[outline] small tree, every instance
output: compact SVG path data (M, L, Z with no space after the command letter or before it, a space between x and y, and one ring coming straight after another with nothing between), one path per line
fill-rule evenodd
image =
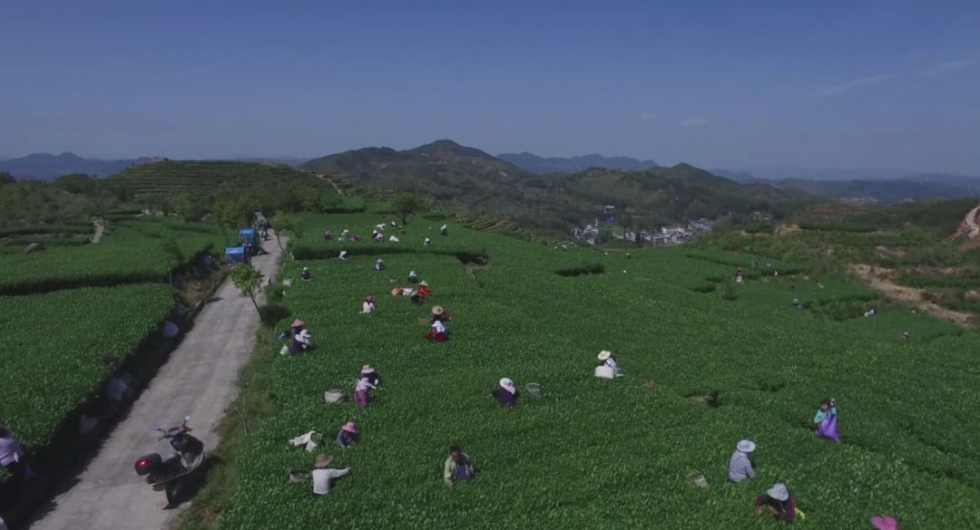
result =
M248 296L252 301L254 306L261 316L261 310L258 305L255 297L258 293L263 279L263 274L258 270L247 264L240 264L235 266L232 272L232 280L234 284L240 291L243 296Z
M272 224L275 230L274 234L281 251L284 250L281 243L280 236L280 232L288 232L295 237L299 237L301 231L298 224L293 217L284 213L280 213L273 218Z
M392 210L398 215L402 225L408 225L418 212L426 208L427 204L424 198L416 194L403 193L399 194L392 198L391 203Z
M161 248L166 258L169 272L169 280L172 285L173 282L173 270L180 266L186 259L175 238L170 237L161 242Z
M225 236L226 244L228 241L228 230L235 231L241 226L247 226L250 222L251 211L246 203L239 198L228 198L216 202L213 209L213 217Z

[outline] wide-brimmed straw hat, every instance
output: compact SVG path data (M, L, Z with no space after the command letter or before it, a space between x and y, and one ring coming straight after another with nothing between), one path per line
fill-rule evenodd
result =
M505 389L512 393L516 393L516 388L512 379L508 378L503 378L499 380L499 386Z
M332 456L322 453L317 456L315 463L315 468L326 468L333 460Z
M876 516L871 519L872 525L878 530L898 530L898 523L896 519L890 516Z
M427 286L429 285L428 282L423 280L424 281L421 281L419 285L422 286Z
M309 267L303 267L303 271L309 271Z
M740 440L737 445L737 451L744 453L751 453L755 451L757 445L753 441L749 440Z
M347 422L342 428L342 430L349 433L354 434L357 432L355 423L351 422Z
M598 359L604 361L608 359L612 356L612 352L608 350L602 350L598 355Z
M294 320L291 326L292 327L302 326L305 325L305 322L298 318Z
M431 310L432 314L438 316L442 315L444 313L444 309L440 306L434 306Z
M789 492L787 488L783 483L777 483L767 491L767 495L772 498L778 501L785 501L789 499Z
M364 364L366 365L363 365L360 373L363 374L369 374L375 371L375 369L372 365L368 364Z

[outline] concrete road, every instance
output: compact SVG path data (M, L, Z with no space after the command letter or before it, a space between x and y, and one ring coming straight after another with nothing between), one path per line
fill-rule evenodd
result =
M176 516L179 510L165 510L166 500L163 492L155 492L134 472L133 464L141 455L151 452L173 452L166 441L157 441L158 435L148 429L155 422L165 427L177 425L185 414L194 415L190 425L210 450L219 442L214 430L237 394L237 375L254 349L256 332L260 324L258 314L250 299L241 296L228 279L215 293L216 300L206 305L196 318L194 326L142 394L124 419L119 423L73 486L53 500L53 508L39 516L30 527L35 530L101 529L110 530L163 530ZM263 244L270 254L255 257L252 264L267 276L275 274L281 252L274 239Z

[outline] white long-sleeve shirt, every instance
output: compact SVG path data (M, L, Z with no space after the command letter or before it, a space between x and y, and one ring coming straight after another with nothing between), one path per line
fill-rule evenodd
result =
M334 479L342 477L346 475L350 472L350 468L340 469L333 469L325 468L323 469L316 469L312 471L313 489L313 493L319 495L324 495L329 494L331 488L331 484Z
M365 301L362 305L363 309L363 313L368 314L372 313L374 311L375 307L374 303L366 302Z
M370 382L370 379L366 378L361 378L358 382L356 387L356 391L363 391L376 388L376 386Z
M737 450L731 457L729 470L727 475L728 479L734 482L740 482L748 478L754 477L755 471L747 454Z

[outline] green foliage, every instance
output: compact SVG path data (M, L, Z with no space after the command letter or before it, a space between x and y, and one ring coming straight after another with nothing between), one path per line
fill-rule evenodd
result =
M400 220L402 225L408 225L417 214L427 208L427 201L422 197L416 194L402 193L393 197L390 202L392 211L397 215Z
M279 345L270 340L260 354L270 360L273 395L278 408L235 459L235 490L217 517L217 528L309 527L326 524L378 528L643 528L665 521L680 529L772 527L754 516L751 499L777 480L787 481L807 515L806 527L839 530L862 528L872 513L891 513L911 527L980 528L980 455L976 451L976 355L980 338L924 315L884 306L876 317L835 320L794 309L792 298L830 304L872 294L842 279L786 277L793 265L773 260L781 276L750 271L751 256L706 250L664 249L633 251L633 258L574 248L567 253L450 224L450 238L438 238L438 224L415 221L399 244L348 244L352 259L287 262L281 276L294 278L308 265L317 281L293 284L284 298L291 312L275 330L299 316L318 338L317 352L293 358L273 355ZM353 468L352 476L339 482L327 503L310 502L309 484L289 485L286 470L311 467L312 456L287 444L289 438L313 428L329 439L345 421L356 421L363 438L356 448L337 453L337 466ZM385 295L414 269L434 290L433 302L453 312L452 339L443 345L424 342L417 318L425 315L406 300ZM295 243L332 259L340 245L316 241L325 229L367 233L385 217L350 215L296 217L308 234ZM350 393L361 364L377 365L386 381L369 408L323 404L323 390L340 387ZM474 482L448 492L441 481L441 465L452 442L460 442L482 471ZM746 436L758 442L759 476L745 484L727 485L724 474L735 443ZM839 446L813 437L810 422L822 396L839 398L843 441ZM501 412L487 393L505 375L522 387L536 381L547 390L542 400L525 396L515 412ZM600 349L613 349L626 376L617 382L596 381L591 375ZM734 301L690 289L730 279L739 265L747 278ZM456 255L466 252L489 256L489 266L479 271L468 269ZM612 273L565 277L555 271L598 264ZM375 295L378 311L370 317L359 314L361 299ZM711 487L702 490L686 482L692 471L704 472ZM379 254L387 262L386 272L377 275L370 266ZM692 403L688 396L705 396L715 407ZM915 337L910 345L901 344L903 330ZM434 247L421 247L425 236L435 239Z
M166 219L151 219L139 221L119 221L115 223L112 233L105 235L100 243L71 247L53 247L41 252L0 254L0 295L40 293L60 289L90 286L105 286L139 282L165 282L175 265L172 243L164 244L168 239L175 242L181 256L190 259L212 249L221 247L224 243L217 229L205 223L187 223Z
M258 293L264 277L260 271L248 264L238 264L232 271L231 277L234 284L240 291L243 296L247 296L251 299L257 310L261 312L255 298Z
M120 287L79 289L35 296L0 297L0 332L4 346L0 354L0 417L29 449L44 447L50 443L58 425L69 413L99 392L111 370L101 362L105 356L116 355L124 359L135 353L137 347L148 335L157 330L174 305L173 291L166 285L141 285Z
M207 210L207 205L202 201L200 197L188 192L183 192L175 196L171 201L171 206L175 213L186 221L198 221L203 217Z

